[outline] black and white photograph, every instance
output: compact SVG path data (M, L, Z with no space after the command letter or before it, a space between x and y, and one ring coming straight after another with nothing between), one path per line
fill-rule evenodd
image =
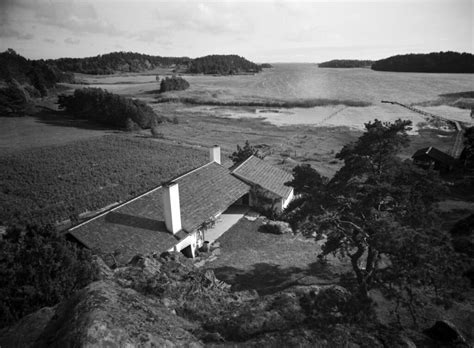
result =
M0 0L0 348L160 347L173 348L235 347L318 348L474 348L474 0Z

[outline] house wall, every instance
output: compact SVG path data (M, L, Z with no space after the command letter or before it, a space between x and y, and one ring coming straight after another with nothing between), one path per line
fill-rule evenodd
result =
M174 247L169 249L168 251L170 252L174 251L179 252L186 248L186 247L190 246L192 251L193 257L195 252L197 248L198 242L199 244L197 232L195 232L190 234L185 238L178 242Z
M294 192L293 187L290 192L290 193L286 199L284 198L281 200L282 210L286 208L291 201L293 200L294 196Z
M280 197L256 185L253 185L250 192L249 197L249 206L254 207L260 209L273 209L279 212L282 210L282 201Z

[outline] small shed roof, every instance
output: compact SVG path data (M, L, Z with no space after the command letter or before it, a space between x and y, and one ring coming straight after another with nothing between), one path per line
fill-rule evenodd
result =
M233 174L247 182L258 185L267 190L283 198L287 198L290 194L293 188L285 185L285 182L291 181L294 177L289 173L266 162L265 161L254 156L250 156L249 158L232 170Z
M229 170L213 161L173 180L179 184L182 226L184 231L174 235L167 231L164 221L164 214L162 197L163 191L161 186L87 221L73 228L69 232L73 237L90 249L97 249L104 254L116 254L116 258L121 262L126 262L135 255L166 251L171 248L181 239L187 236L187 232L192 232L204 221L224 211L237 200L249 191L249 186L231 175Z
M415 154L411 157L414 159L418 159L423 160L423 158L429 158L431 159L447 165L451 165L455 160L453 157L433 147L426 147L415 152Z

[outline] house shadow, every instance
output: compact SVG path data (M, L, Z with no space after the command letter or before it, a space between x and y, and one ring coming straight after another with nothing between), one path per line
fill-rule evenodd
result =
M222 266L213 270L217 278L232 285L232 291L256 290L261 295L265 295L275 293L296 285L328 285L338 282L339 277L331 273L327 265L317 262L308 265L308 268L293 267L283 268L279 265L266 263L260 263L254 264L250 270L244 270L228 266Z
M68 127L84 129L89 130L100 130L109 131L112 133L120 132L118 131L104 126L98 123L85 119L81 119L75 118L65 111L60 110L56 110L46 107L41 107L41 109L36 113L31 116L37 119L41 123L54 126L63 127Z
M113 211L104 216L107 223L118 224L130 227L144 229L153 231L160 232L168 233L164 221L155 220L143 217L126 214Z
M218 279L225 281L232 285L232 289L236 291L251 290L255 290L262 295L274 293L282 290L296 284L298 278L303 277L304 270L298 267L282 268L278 265L263 263L258 263L253 265L251 270L249 271L240 270L236 268L227 266L215 269L214 271Z

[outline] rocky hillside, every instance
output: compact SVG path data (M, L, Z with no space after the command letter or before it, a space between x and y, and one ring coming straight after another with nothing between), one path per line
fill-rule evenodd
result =
M250 291L232 292L230 286L216 279L212 271L195 268L191 261L178 254L168 254L159 258L136 256L128 266L111 271L104 263L98 262L102 270L102 279L77 292L74 296L52 308L44 308L24 318L15 325L0 331L0 347L69 347L98 346L121 347L131 346L150 347L227 347L315 346L322 347L350 346L356 347L413 347L413 341L398 332L378 324L364 325L346 320L350 315L342 315L350 302L350 293L340 286L296 285L284 291L265 296ZM429 343L426 337L418 336L419 343Z

